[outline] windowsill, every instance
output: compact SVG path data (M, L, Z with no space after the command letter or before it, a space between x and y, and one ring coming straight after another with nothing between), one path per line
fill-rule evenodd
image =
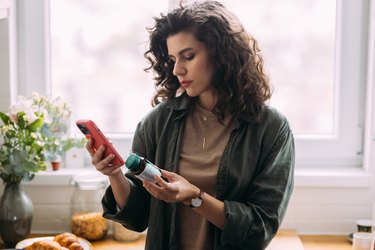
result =
M324 169L300 168L295 171L295 187L342 187L365 188L369 188L373 186L373 175L360 168L340 169ZM58 171L39 172L31 182L25 182L26 185L60 186L66 186L70 185L71 177L76 174L93 173L98 173L92 169L62 169Z
M53 171L51 170L43 172L39 172L35 174L35 176L33 180L29 182L24 182L24 185L37 186L35 185L50 186L69 186L71 181L71 178L75 175L80 175L87 174L89 175L94 173L98 173L96 170L87 168L87 169L78 168L76 169L61 169L57 171Z
M369 188L373 186L373 174L366 171L362 168L358 167L359 168L328 168L324 169L318 168L301 168L295 170L295 187L342 187L365 188Z

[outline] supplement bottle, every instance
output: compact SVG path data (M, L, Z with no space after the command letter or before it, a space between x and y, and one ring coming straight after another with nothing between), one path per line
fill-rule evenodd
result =
M133 153L131 154L130 154L125 163L125 166L142 181L145 180L155 183L156 181L154 177L155 174L159 176L161 176L161 172L158 167L153 164L146 159L134 153Z

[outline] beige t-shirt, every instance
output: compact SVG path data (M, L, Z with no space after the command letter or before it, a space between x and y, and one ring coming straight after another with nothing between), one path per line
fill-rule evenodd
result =
M234 120L227 116L224 122L225 126L219 122L217 116L210 111L204 109L197 104L193 112L187 115L180 157L179 174L198 187L203 191L213 196L216 196L216 185L217 173L222 154L227 144L230 134L234 127ZM177 207L177 232L179 245L178 249L183 250L203 250L212 249L212 242L209 233L209 222L191 208L181 203Z

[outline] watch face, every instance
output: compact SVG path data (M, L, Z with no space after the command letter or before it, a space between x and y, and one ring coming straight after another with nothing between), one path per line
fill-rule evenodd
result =
M192 199L191 205L194 207L200 207L202 204L202 199L198 197L199 198Z

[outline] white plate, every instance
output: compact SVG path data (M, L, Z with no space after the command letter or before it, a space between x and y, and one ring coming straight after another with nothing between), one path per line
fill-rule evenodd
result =
M32 244L37 241L46 240L50 240L52 241L54 237L52 236L48 236L50 237L39 237L29 238L21 241L16 244L15 248L23 248ZM82 238L78 237L79 242L83 247L84 250L91 250L92 248L90 242Z

